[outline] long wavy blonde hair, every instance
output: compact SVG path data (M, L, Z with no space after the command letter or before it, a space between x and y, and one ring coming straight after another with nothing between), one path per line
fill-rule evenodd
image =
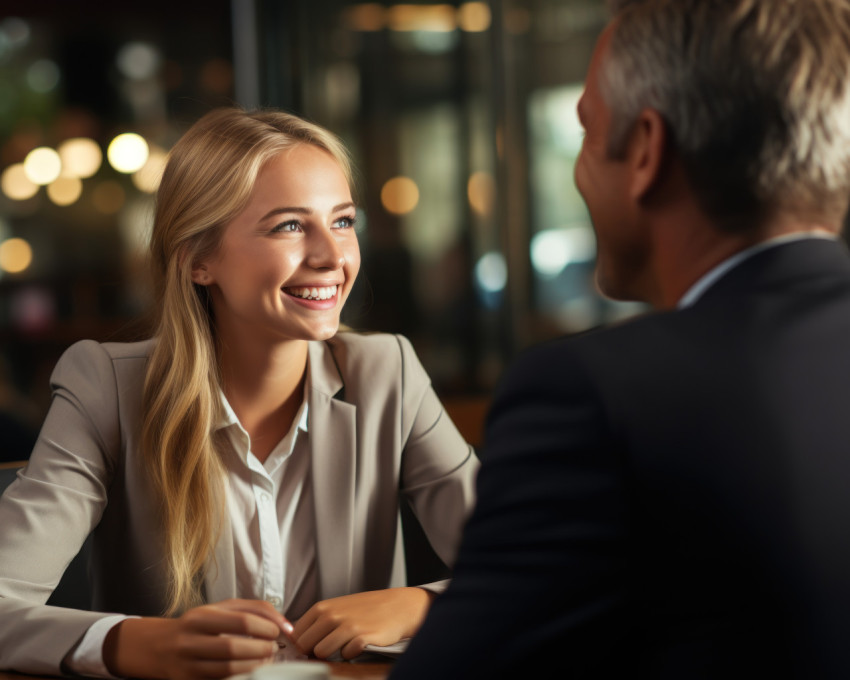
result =
M150 252L158 305L154 347L148 362L144 388L141 450L159 503L169 584L165 614L172 615L200 603L203 577L219 534L224 507L224 470L214 429L222 414L215 330L207 289L191 282L192 265L216 252L225 226L245 208L260 170L271 158L298 144L312 144L332 154L352 185L352 171L347 151L339 140L328 131L293 115L277 111L246 111L228 108L211 111L190 128L172 150L158 190Z

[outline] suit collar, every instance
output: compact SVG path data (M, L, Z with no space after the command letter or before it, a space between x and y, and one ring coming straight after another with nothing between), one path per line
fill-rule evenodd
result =
M845 244L840 240L821 238L810 238L777 245L756 253L724 274L695 302L694 306L724 297L763 290L779 285L789 285L796 281L824 280L835 276L846 277L850 274L850 258Z

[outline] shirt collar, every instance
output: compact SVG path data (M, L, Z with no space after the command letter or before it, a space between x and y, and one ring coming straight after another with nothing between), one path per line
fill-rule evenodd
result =
M732 269L758 253L777 246L791 242L814 238L819 238L835 240L838 236L821 231L805 231L779 236L762 241L733 255L720 263L710 270L693 284L680 299L676 308L683 309L692 305L716 282Z

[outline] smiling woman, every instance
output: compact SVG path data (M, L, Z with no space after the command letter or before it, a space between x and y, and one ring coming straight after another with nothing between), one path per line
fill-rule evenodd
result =
M110 674L129 677L223 677L247 671L270 658L281 643L296 653L353 658L369 644L387 645L414 634L441 582L407 588L399 505L409 503L439 556L450 565L471 503L477 460L441 406L409 342L401 336L339 332L339 317L360 267L348 155L329 132L289 114L221 109L201 118L174 147L158 192L151 251L160 318L153 339L133 344L82 342L69 348L52 374L53 401L30 463L0 501L0 617L15 624L0 630L0 668L36 673ZM67 563L91 531L94 612L48 609L42 606Z

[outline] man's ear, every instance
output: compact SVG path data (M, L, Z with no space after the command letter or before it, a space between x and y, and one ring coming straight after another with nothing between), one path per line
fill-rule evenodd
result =
M660 181L664 158L668 150L668 134L666 125L660 114L652 109L644 109L639 115L633 128L628 150L628 161L631 167L630 195L633 200L642 200Z

